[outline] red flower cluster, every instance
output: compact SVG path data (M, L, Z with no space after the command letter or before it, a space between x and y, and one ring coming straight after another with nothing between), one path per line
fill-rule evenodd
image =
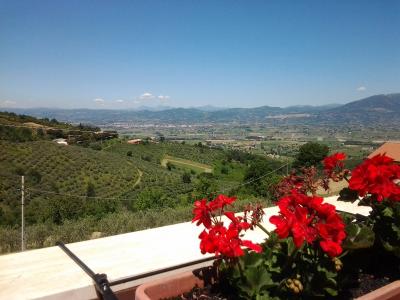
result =
M392 158L385 155L378 155L366 160L352 171L352 176L349 182L349 188L358 192L358 194L362 197L370 193L374 199L381 201L386 198L395 201L400 201L400 188L399 184L400 176L400 166L395 164Z
M194 217L192 223L197 221L196 225L204 224L205 228L199 236L201 240L200 247L202 253L214 253L218 255L220 254L230 258L236 257L244 255L242 247L246 247L259 253L263 250L260 245L252 243L250 240L241 240L242 232L252 227L252 224L242 217L236 217L233 212L224 212L225 206L233 203L237 199L233 197L231 198L224 195L218 195L215 199L207 203L206 198L195 202L193 211ZM228 217L231 222L227 228L221 219L222 215Z
M311 243L318 241L321 247L329 256L334 257L338 256L342 251L341 243L345 239L346 235L344 230L345 226L342 219L336 212L335 206L323 202L323 198L314 196L310 197L293 190L291 195L281 198L277 203L280 210L280 215L270 217L270 222L276 226L276 232L280 238L285 238L292 236L296 247L300 248L304 242Z
M326 157L323 161L324 169L324 171L327 177L337 182L343 179L345 175L349 174L349 170L344 170L344 162L343 162L346 158L346 154L344 153L338 152L340 153L335 153L330 156Z
M341 152L337 153L334 153L334 154L323 159L324 169L325 170L331 172L333 172L335 168L337 168L342 169L344 166L344 162L342 161L346 159L346 157L345 153L339 153Z
M300 169L297 173L294 169L290 175L286 176L276 185L275 190L275 196L278 198L290 195L294 189L300 193L305 194L310 193L315 194L318 188L317 169L313 167L304 167Z
M234 197L227 197L226 195L220 194L215 199L208 203L207 204L207 199L203 199L195 202L193 211L194 217L191 222L197 221L196 225L198 226L202 223L207 229L211 227L212 223L212 217L214 217L213 212L217 210L221 213L226 205L230 205L237 199Z

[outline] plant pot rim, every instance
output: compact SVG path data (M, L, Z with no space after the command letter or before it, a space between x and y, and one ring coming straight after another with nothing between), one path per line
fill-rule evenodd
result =
M141 285L136 289L135 296L135 300L150 300L173 297L178 296L190 290L195 286L204 287L204 281L195 275L194 272L188 271L178 274L161 278Z
M135 300L154 300L158 299L178 296L191 290L195 286L204 287L204 281L198 277L192 272L189 271L178 274L158 279L141 285L136 289L135 296ZM356 300L396 300L400 299L400 280L396 280L380 288L370 292L360 297L356 298ZM158 292L168 290L173 292L166 294L157 294Z
M382 287L371 292L360 297L356 298L356 300L393 300L400 299L400 280L396 280Z

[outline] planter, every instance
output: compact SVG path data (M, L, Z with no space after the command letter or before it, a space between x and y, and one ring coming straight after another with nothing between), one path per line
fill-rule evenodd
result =
M208 284L214 282L215 274L215 270L212 266L207 268L203 268L169 277L164 278L160 279L141 285L136 289L135 296L135 300L155 300L180 296L182 294L190 291L196 286L201 288Z
M206 270L201 269L191 272L187 272L174 276L161 279L148 283L142 285L137 288L135 295L135 300L157 300L165 298L177 297L184 293L191 291L195 286L204 287L207 283L212 281L214 277L210 276L204 276L204 273L210 273L211 269ZM398 280L358 298L355 300L400 300L400 280ZM207 277L207 280L203 279Z
M359 300L396 300L400 299L400 279L389 284L369 293L358 298L356 299Z

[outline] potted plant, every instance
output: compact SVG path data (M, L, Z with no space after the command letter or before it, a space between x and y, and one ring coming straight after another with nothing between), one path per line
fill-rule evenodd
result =
M212 200L204 199L195 202L193 222L205 228L199 235L201 253L214 253L217 258L214 267L214 286L234 294L236 299L300 299L349 297L348 291L361 270L377 257L383 258L386 254L391 259L399 256L400 236L400 187L397 181L400 177L400 166L393 164L392 160L385 156L378 156L365 161L351 172L344 168L345 155L340 152L323 159L324 168L321 175L315 167L305 168L284 178L277 188L279 213L268 220L277 227L273 232L268 232L262 225L263 210L258 205L247 208L241 217L226 209L235 201L234 197L219 195ZM361 197L363 203L368 203L374 209L370 218L362 218L356 215L342 215L337 212L335 206L323 202L323 198L316 196L318 186L329 188L329 180L348 180L350 189L346 192L351 195L350 199ZM169 283L175 284L175 294L157 294L154 285L137 288L139 299L157 299L177 296L194 286L203 287L206 283L192 274L185 274L187 285L184 290L176 290L177 282L173 277L168 279ZM375 292L364 299L378 299L373 297L378 293L379 299L400 299L400 289L398 281L394 283ZM266 239L261 245L244 238L244 233L257 227L266 232ZM357 258L367 257L368 261L357 262ZM391 260L395 265L399 260Z

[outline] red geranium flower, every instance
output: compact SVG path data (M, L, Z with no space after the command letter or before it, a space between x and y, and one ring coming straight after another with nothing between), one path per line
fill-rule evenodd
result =
M326 157L323 161L324 166L324 170L331 172L336 168L342 168L344 167L344 163L342 162L346 159L346 155L345 153L337 152L339 153L335 153L330 156Z
M219 195L208 204L206 198L195 202L195 206L193 210L194 216L192 223L197 221L196 225L203 224L206 229L202 231L199 237L201 241L200 244L201 253L214 253L218 255L220 254L230 258L236 257L244 255L243 246L259 253L263 250L260 245L252 243L251 241L241 239L242 233L252 227L252 223L247 222L247 218L237 216L232 212L224 212L224 207L233 203L237 198ZM225 226L221 219L221 215L224 215L231 221L228 227ZM212 213L217 210L220 214L218 217Z
M396 183L400 178L400 166L395 164L392 158L385 155L378 155L366 160L352 171L352 176L349 183L349 188L358 192L359 196L363 197L368 194L371 194L374 199L381 201L385 198L396 201L400 201L400 186Z
M231 205L236 199L236 197L227 197L226 195L220 194L214 200L209 203L209 206L211 210L223 209L226 205Z
M349 170L345 169L344 168L344 162L342 162L346 159L346 155L344 153L338 152L340 153L335 153L330 156L326 157L323 161L324 169L326 176L323 180L322 184L325 189L329 189L329 179L331 179L336 182L337 182L343 179L349 172Z
M191 222L195 222L197 221L196 225L198 226L202 223L206 228L210 228L211 224L211 210L207 203L207 199L201 199L203 200L195 201L193 211L194 217Z
M311 244L316 241L319 241L320 246L329 256L333 257L339 255L342 251L341 244L346 235L344 230L345 226L340 216L337 214L334 206L330 204L324 203L321 197L303 195L293 189L292 194L279 200L278 205L280 212L278 216L272 216L269 221L276 226L275 231L281 239L292 235L295 246L299 248L305 243Z
M320 242L320 244L321 248L331 257L335 257L341 254L342 250L342 247L337 243L327 240L328 241L324 240Z

